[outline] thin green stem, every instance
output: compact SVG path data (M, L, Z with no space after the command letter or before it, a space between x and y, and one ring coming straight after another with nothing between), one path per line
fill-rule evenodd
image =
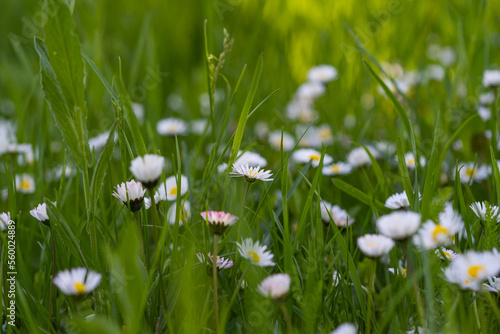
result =
M473 295L474 299L473 304L474 313L476 322L477 323L478 333L482 333L481 324L480 322L478 310L477 303L476 293L474 291Z
M138 234L140 251L141 251L141 258L143 262L145 265L146 271L148 267L148 263L146 260L144 246L143 238L142 229L140 218L139 211L135 211L134 214L136 222Z
M284 302L279 304L282 311L287 327L287 332L290 334L294 333L293 332L293 328L290 316Z
M218 234L214 234L214 242L212 258L212 269L213 283L213 287L214 293L213 291L214 305L215 326L215 330L217 334L219 331L219 319L218 304L217 271L217 256L218 246L219 236Z
M368 299L366 317L365 321L365 325L366 333L369 334L371 333L371 317L373 306L373 302L374 284L376 272L377 260L373 259L371 260L370 273L368 287Z
M149 189L150 196L151 202L151 212L153 227L153 234L155 245L159 244L158 243L157 220L156 222L156 220L157 208L154 197L154 189Z
M56 268L56 254L55 243L52 230L50 226L49 227L49 231L51 238L53 257L52 274L50 283L49 302L49 322L52 318L53 314L52 299L53 301L53 280L55 276Z
M250 182L246 182L246 186L242 202L240 211L240 215L239 220L243 219L244 213L244 209L246 201L250 188L251 184ZM237 239L235 239L239 242L241 235L241 223L238 223L237 234ZM239 255L238 251L235 256L235 263L238 259Z

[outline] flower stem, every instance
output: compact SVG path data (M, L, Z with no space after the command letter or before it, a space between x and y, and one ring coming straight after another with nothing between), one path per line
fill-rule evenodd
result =
M145 264L146 270L147 272L148 265L145 255L143 237L142 232L142 228L139 213L139 211L135 211L134 214L136 222L138 233L139 241L139 245L141 252L141 257L144 264Z
M280 303L280 305L287 327L287 330L289 334L292 334L293 332L293 328L292 324L291 319L288 312L284 302Z
M53 298L53 280L55 276L56 268L56 254L55 243L52 230L50 226L49 227L49 231L51 238L53 256L53 260L52 273L50 285L49 302L49 322L52 318L53 314L52 302Z
M150 196L151 200L151 211L153 227L153 234L155 245L159 244L158 243L157 223L156 218L157 208L154 197L154 189L149 189Z
M374 284L376 272L377 261L373 258L371 261L370 273L368 287L368 296L367 313L365 321L365 325L366 333L369 334L371 333L371 317L373 306L373 302Z
M241 288L241 287L243 280L247 273L251 265L247 265L247 266L243 272L238 282L237 283L236 289L234 291L229 303L227 307L227 311L224 314L222 318L221 327L220 326L221 333L224 333L225 325L231 309L238 295L238 293Z
M214 304L215 326L215 330L217 334L219 331L219 320L218 303L218 299L217 276L217 256L218 246L219 236L218 234L214 234L214 244L212 258L212 270L213 282L213 286L214 294L213 292L214 300Z
M473 295L474 299L473 303L473 307L476 321L477 323L478 333L482 333L481 325L480 321L479 316L477 305L477 298L474 297L476 297L476 293L474 291Z

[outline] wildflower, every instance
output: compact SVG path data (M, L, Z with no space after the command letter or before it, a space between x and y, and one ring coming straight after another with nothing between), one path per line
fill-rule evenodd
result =
M98 151L103 149L106 144L109 137L110 133L109 131L103 133L89 139L88 141L90 149L91 150L93 150ZM114 133L116 139L116 132L115 134Z
M312 100L316 99L317 97L322 96L325 92L326 90L323 84L318 82L306 82L299 86L297 90L296 95L299 99Z
M269 130L269 126L267 122L263 121L257 121L254 126L254 131L256 136L259 140L263 140L268 136Z
M11 223L10 212L4 212L0 213L0 230L4 231L8 225L9 226Z
M367 234L357 239L357 243L361 251L367 256L373 258L378 258L388 253L394 246L394 241L391 239L382 235Z
M459 166L460 179L461 183L469 183L471 180L476 182L480 182L484 180L488 177L489 172L487 166L483 165L478 167L472 162L470 163L460 163Z
M319 164L321 157L321 153L313 149L303 148L305 149L300 149L294 152L292 156L292 158L295 162L300 163L307 163L312 160L312 166L316 168ZM323 165L327 165L334 161L333 160L332 157L327 154L325 154L323 160Z
M497 223L500 223L500 215L499 208L498 206L494 206L490 204L487 202L475 202L470 205L470 207L479 219L483 221L490 219L496 220Z
M281 131L274 131L270 133L268 139L269 143L274 150L279 151L281 150ZM293 136L286 132L283 132L283 151L287 152L293 149L295 141L293 137Z
M500 85L500 70L485 70L483 74L483 78L482 82L483 86L488 87L495 87L499 85Z
M172 201L176 200L178 191L179 191L178 187L179 187L177 180L177 174L169 177L162 183L158 186L158 190L155 196L155 202L163 201L167 200ZM185 176L181 175L180 186L180 196L184 196L188 189L188 180Z
M216 263L218 271L232 267L234 265L233 261L217 256L217 260ZM213 257L209 251L208 256L209 260L206 259L204 254L200 253L196 253L196 254L198 258L201 263L206 264L211 268L213 263ZM210 271L210 275L212 273L211 269ZM208 269L207 272L208 274Z
M328 223L332 220L339 228L348 226L352 225L355 221L355 219L348 215L348 213L337 205L333 205L325 201L321 201L320 205L321 215L322 221Z
M190 122L190 125L191 133L198 135L202 135L205 130L206 128L207 130L206 131L207 134L210 133L211 128L208 124L208 123L207 119L201 118L203 119L194 120ZM207 124L208 126L208 128L207 128Z
M479 290L483 281L487 278L497 275L500 271L500 254L496 252L481 252L469 251L461 255L457 255L448 268L444 270L445 277L449 282L457 284L462 288L477 291Z
M142 157L140 156L131 161L130 170L135 177L148 189L153 189L156 185L160 177L161 177L164 165L164 158L161 156L153 154L147 154Z
M486 92L488 93L484 93L479 96L479 103L482 105L489 105L494 103L495 101L495 94L492 92Z
M354 324L348 323L343 323L334 330L329 333L332 334L356 334L358 333L358 329L357 328Z
M436 255L438 255L441 259L445 259L445 258L450 261L454 260L454 259L457 255L458 254L451 250L443 247L441 251L438 249L435 250ZM444 258L443 256L442 254L444 254Z
M370 165L371 161L370 157L366 151L363 147L358 147L356 148L355 148L348 154L347 159L348 163L354 167L359 167L365 165ZM369 146L367 146L367 148L375 159L376 158L378 157L378 152L373 148Z
M166 119L161 119L157 124L157 132L161 135L166 136L185 135L187 131L187 125L183 120L175 118L164 118Z
M119 199L127 206L130 201L130 210L133 212L139 211L143 205L144 195L147 189L143 189L141 183L134 180L124 183L120 183L122 184L116 186L116 192L113 192L113 196Z
M258 289L261 294L265 297L269 297L276 301L283 301L286 297L289 292L290 288L291 279L289 275L287 274L278 273L267 277L259 284Z
M336 68L330 65L319 65L314 67L313 67L308 71L307 76L308 79L313 82L317 82L326 83L336 79L338 74L338 72Z
M377 228L379 229L380 233L395 240L403 240L409 237L414 234L417 230L420 224L421 218L420 214L412 212L405 212L397 211L390 214L380 217L377 221Z
M141 104L136 102L133 102L132 104L132 108L139 124L142 124L144 120L145 110L144 105Z
M483 285L487 290L491 292L498 293L500 292L500 278L498 277L488 277L488 280L489 284L483 283Z
M445 220L441 221L437 224L433 221L429 220L425 222L420 230L417 235L415 235L413 240L415 244L420 246L426 249L430 249L436 247L440 245L447 245L452 243L452 237L460 230L463 225L463 222L460 216L457 213L456 219Z
M271 181L274 179L270 178L273 174L268 170L260 169L260 166L254 167L250 167L247 165L233 165L233 171L229 173L234 177L244 177L247 182L251 183L257 180L266 181Z
M238 217L233 215L229 213L226 213L222 211L206 211L200 213L204 220L207 221L212 232L217 235L221 235L227 228L235 223L238 219Z
M185 223L190 219L191 215L191 208L190 203L189 201L185 201L179 213L179 225L183 225L183 223ZM168 210L167 215L167 219L170 225L174 225L175 224L177 208L177 204L175 201L170 207Z
M296 98L291 101L287 104L286 110L287 116L290 120L295 121L297 120L305 124L311 123L317 115L317 112L314 110L310 100Z
M259 241L254 242L250 238L246 238L241 244L237 242L238 249L240 253L244 258L248 259L251 263L261 267L274 266L275 264L273 261L274 255L269 251L265 245L260 245Z
M345 175L351 173L353 167L349 164L341 162L337 162L330 165L326 166L323 167L322 171L324 175Z
M243 154L240 150L238 153L238 157L235 162L236 163L233 164L238 165L261 166L264 167L267 165L267 160L257 153L250 151L243 152Z
M416 165L415 157L414 156L412 152L409 152L405 154L405 161L408 169L413 170L411 169L415 169ZM426 161L425 157L422 156L421 155L419 160L422 167L425 166L426 162Z
M47 226L49 226L49 217L47 213L47 210L46 203L41 203L43 204L40 204L35 208L31 210L30 209L30 214L35 218L42 223Z
M392 195L388 198L387 199L385 203L385 207L395 210L400 208L409 207L410 205L409 201L407 197L406 192L401 192L403 193L397 193Z
M25 174L15 175L16 190L22 193L27 194L31 194L35 192L35 180L33 176L34 175L23 173Z
M399 266L396 268L389 268L388 271L395 275L400 275L406 278L407 274L407 269L402 267L403 266Z
M53 282L64 294L72 296L82 296L92 291L99 285L102 276L99 273L92 271L87 272L87 268L74 268L70 270L72 271L66 270L59 272L53 280Z

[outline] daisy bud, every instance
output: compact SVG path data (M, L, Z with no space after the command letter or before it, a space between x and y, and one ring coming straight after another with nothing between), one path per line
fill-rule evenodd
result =
M142 188L142 184L133 180L132 181L126 182L116 186L116 191L111 195L121 200L127 207L130 201L130 205L129 209L133 212L139 211L143 204L145 191L147 190Z
M280 302L284 301L290 289L291 278L288 274L284 274L278 273L280 274L275 274L268 277L264 279L258 287L259 292L265 297L270 297L275 301Z
M7 213L0 213L0 230L4 231L11 223L10 212L5 212Z
M50 226L49 222L49 218L47 212L46 203L41 203L43 204L40 204L35 208L31 210L30 209L30 214L35 218L42 223L47 226Z

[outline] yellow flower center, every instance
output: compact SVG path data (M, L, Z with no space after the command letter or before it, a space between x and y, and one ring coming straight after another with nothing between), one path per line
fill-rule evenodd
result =
M484 266L480 265L474 265L469 267L468 272L469 275L474 278L477 278L480 272L485 270Z
M319 161L320 159L320 155L316 154L311 154L309 158L315 161Z
M407 160L407 164L414 165L415 163L415 159L414 158L410 158Z
M21 189L29 189L30 187L30 183L28 181L24 180L21 183Z
M340 167L337 165L332 165L331 168L331 172L336 173L340 172Z
M250 169L249 172L249 176L252 177L253 177L257 174L257 170Z
M470 176L474 176L476 174L476 170L471 168L468 168L465 173L466 175L470 177Z
M406 268L402 268L402 274L405 278L407 274L407 269Z
M453 258L452 257L452 255L448 252L443 252L445 256L449 259Z
M376 243L373 243L373 242L369 244L369 247L375 247L376 245Z
M432 234L434 242L435 241L437 241L438 235L441 234L448 234L448 229L445 228L440 225L436 225Z
M325 129L320 131L320 137L324 139L332 137L331 136L331 131L329 129Z
M252 256L252 261L257 263L260 262L260 258L259 255L252 251L248 251L248 254Z
M169 193L171 194L169 195L176 195L177 193L177 187L173 187L173 189L172 187Z
M76 282L75 285L76 292L79 294L81 294L85 293L85 284L80 282Z

